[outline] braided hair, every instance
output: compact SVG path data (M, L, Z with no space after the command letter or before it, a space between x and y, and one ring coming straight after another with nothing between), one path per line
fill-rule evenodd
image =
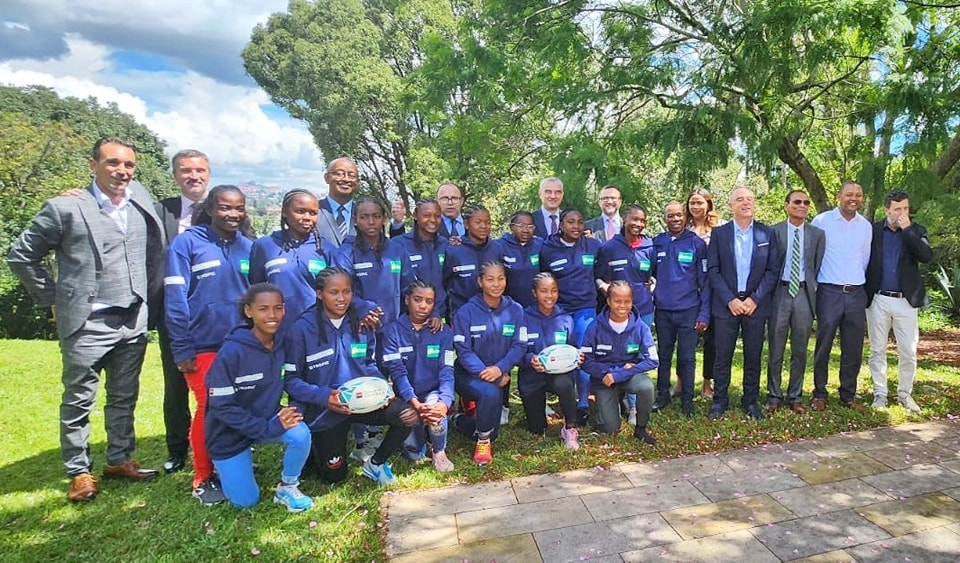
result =
M334 266L329 266L317 274L314 284L314 288L319 292L323 291L329 282L334 278L338 276L344 276L352 288L352 278L350 272L342 267ZM346 317L350 329L351 335L355 338L359 338L360 324L360 320L358 316L351 300L351 304L347 309ZM323 321L328 318L326 314L326 310L319 295L317 304L318 328L320 333L321 339L326 340L326 323Z
M424 198L416 201L414 208L413 218L413 242L416 248L421 248L424 242L419 232L419 226L416 217L418 211L429 205L436 206L439 211L440 207L439 202L435 199L431 198ZM439 236L435 232L432 238L432 241L435 245Z
M541 272L532 277L531 290L535 291L538 286L543 282L548 280L552 280L556 283L556 278L549 272Z
M210 189L206 198L198 205L193 214L191 224L194 225L211 225L214 207L216 206L220 195L226 193L234 193L240 195L246 202L246 196L240 188L234 185L218 185ZM249 215L245 213L241 222L239 232L244 236L252 240L257 239L251 224Z
M293 202L297 197L304 196L320 203L318 197L313 193L304 189L294 189L285 193L283 197L281 211L280 228L283 252L287 252L296 246L297 242L289 235L290 226L285 213L289 211ZM315 237L316 251L323 256L322 237L319 230L319 223L316 223L312 232Z
M489 214L489 210L484 206L480 204L474 204L464 208L461 212L463 218L466 234L469 238L470 233L467 225L472 217L477 213L483 212Z
M429 289L436 293L436 288L430 281L419 278L417 278L412 281L403 289L402 298L405 299L411 296L416 289Z

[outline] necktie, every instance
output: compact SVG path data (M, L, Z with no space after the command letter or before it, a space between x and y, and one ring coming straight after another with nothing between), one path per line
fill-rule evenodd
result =
M453 222L453 228L451 232L452 235L463 237L463 231L462 224L460 219L454 219Z
M615 234L614 225L612 220L608 218L607 222L606 235L606 240L612 240Z
M788 292L791 297L795 297L798 294L800 281L800 230L795 228L794 233L791 261L790 277L788 287Z
M550 233L548 234L556 234L558 226L557 223L557 217L554 213L549 216L551 222L550 229Z
M336 220L338 235L341 241L346 238L347 232L347 226L345 217L344 212L344 207L340 206L337 213Z

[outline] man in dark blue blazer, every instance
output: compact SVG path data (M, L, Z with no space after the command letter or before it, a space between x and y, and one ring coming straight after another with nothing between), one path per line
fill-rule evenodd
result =
M353 199L360 183L360 177L357 165L351 158L342 157L333 160L328 165L324 177L328 185L328 195L320 200L320 211L317 227L322 237L338 248L348 236L354 233L353 218L354 204ZM391 211L394 219L390 224L389 233L390 237L403 235L405 226L397 221L402 218L405 208L395 205Z
M761 362L766 320L770 312L772 294L778 279L778 243L774 230L754 220L755 204L753 191L740 186L730 194L730 204L734 220L714 229L708 249L708 271L712 292L712 311L716 333L715 381L713 406L709 414L710 419L719 419L727 409L732 360L738 335L743 334L743 394L741 405L748 417L759 421L764 416L758 405Z
M535 235L544 239L559 231L559 218L562 211L560 207L563 201L564 189L562 181L555 177L546 177L540 183L538 194L542 204L541 209L533 213L535 229Z

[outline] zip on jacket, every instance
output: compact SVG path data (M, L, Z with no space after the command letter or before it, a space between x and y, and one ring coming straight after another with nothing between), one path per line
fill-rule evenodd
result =
M656 346L650 329L640 320L638 312L634 310L629 316L627 326L623 333L618 333L609 325L609 311L605 310L587 328L581 349L585 357L583 368L590 376L595 385L600 385L604 375L611 372L617 384L630 380L634 375L657 369L659 362ZM635 364L627 369L626 364Z
M588 237L581 237L570 247L562 241L561 235L557 233L548 237L544 243L540 253L540 269L551 273L557 280L559 291L559 304L571 313L583 309L597 307L596 260L601 244L598 240Z
M478 245L468 237L463 237L460 245L452 245L447 247L443 271L443 283L447 293L448 302L447 307L448 314L454 316L457 310L461 307L471 298L481 292L477 283L480 267L483 263L490 261L502 262L504 253L500 241L488 238L486 244Z
M654 305L651 292L647 284L651 277L652 268L653 240L648 237L641 237L639 248L632 248L623 234L618 234L602 245L597 258L597 277L608 283L615 280L622 280L628 282L632 289L633 304L641 315L648 315L654 312Z
M443 284L443 269L449 239L438 234L433 240L425 241L418 236L414 230L391 240L392 244L397 244L402 250L401 254L406 272L401 284L403 288L416 279L420 279L431 282L436 288L436 296L433 316L440 318L447 317L447 293Z
M518 375L518 389L521 396L525 396L542 388L545 384L545 378L554 376L535 371L531 365L533 357L547 347L558 344L571 344L574 339L574 324L572 316L564 312L560 306L555 306L549 316L545 316L536 305L528 307L524 310L527 330L527 349L520 364Z
M438 392L440 400L449 408L453 406L454 392L454 377L453 368L455 356L452 330L444 324L441 330L434 334L425 326L418 330L413 327L407 315L401 315L400 319L383 329L382 365L389 374L397 394L402 399L408 402L415 397L423 401L430 392Z
M401 295L401 280L410 273L405 273L402 255L404 251L400 245L395 244L389 239L383 237L379 252L361 239L351 236L343 242L334 260L337 265L351 272L353 292L358 297L376 302L384 311L381 321L384 326L396 320L399 316Z
M543 239L535 235L526 245L521 245L511 233L506 233L500 239L504 252L503 261L506 271L507 283L506 294L525 308L536 304L532 291L532 280L540 271L540 252L543 245Z
M488 306L481 295L476 295L454 312L454 344L457 354L457 360L455 364L455 376L478 378L481 371L489 365L496 365L505 375L520 362L527 347L526 338L525 317L521 306L507 296L503 296L498 307L493 310Z
M656 307L665 310L678 311L697 308L697 321L706 323L710 321L711 292L707 270L707 247L700 237L691 231L685 230L674 238L667 232L662 233L653 239L654 252L653 274L657 280L654 296Z

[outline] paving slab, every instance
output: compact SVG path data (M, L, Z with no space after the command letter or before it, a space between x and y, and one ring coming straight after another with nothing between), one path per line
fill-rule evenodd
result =
M909 497L955 487L957 483L957 474L950 470L939 465L917 465L906 469L862 477L862 480L887 493L897 497Z
M956 487L958 488L948 489L944 490L943 493L957 500L960 500L960 487Z
M654 462L625 463L616 465L633 485L637 487L686 480L696 481L698 479L712 476L732 473L732 469L722 462L717 454L690 456Z
M955 563L960 557L960 535L952 531L947 527L942 527L906 535L896 538L868 543L847 550L861 561L888 563L911 561L927 563Z
M615 556L620 552L631 551L653 546L677 542L682 539L663 518L656 514L646 514L613 520L539 532L534 534L542 558L545 563L563 563L588 560L594 561L596 557Z
M515 534L541 531L592 522L592 517L579 497L568 497L561 499L556 499L460 513L456 515L460 541L469 542Z
M394 493L385 496L389 514L391 519L423 517L440 514L452 514L468 510L475 510L517 504L516 496L510 483L505 481L472 485L464 485L426 491Z
M940 465L949 469L959 474L960 474L960 460L949 461L941 462Z
M812 516L761 527L751 530L755 537L783 560L790 560L850 547L863 543L890 537L889 534L852 510L837 512Z
M737 471L731 474L720 475L698 481L697 488L712 501L717 501L788 489L802 486L806 483L786 469L775 467L762 468Z
M955 523L948 526L946 526L946 528L960 535L960 523Z
M785 468L808 484L816 485L887 472L892 468L862 453L852 453L833 457L827 457L812 461L792 464Z
M454 514L442 514L428 517L395 519L388 522L388 538L387 551L388 555L455 545L459 542L456 519Z
M762 494L690 507L679 508L660 513L685 540L700 538L764 525L794 518L793 514L766 494Z
M784 467L794 463L805 461L812 461L818 458L816 454L807 448L794 443L780 445L775 444L739 450L722 454L718 457L735 472L765 467Z
M721 561L735 561L755 563L772 563L780 561L747 530L743 530L634 551L619 554L625 563L638 563L652 561L662 561L682 563L703 563Z
M512 484L517 498L520 503L534 502L551 499L586 494L607 492L632 487L632 484L616 465L610 468L595 468L571 471L553 474L536 475L513 479Z
M865 452L866 455L894 469L901 469L920 464L928 464L951 461L958 461L957 453L935 442L925 442L915 441Z
M462 563L470 561L484 562L495 561L499 563L543 563L536 544L531 534L523 534L492 539L449 547L406 553L390 560L396 563Z
M960 439L960 425L957 421L945 420L933 420L919 423L907 423L882 429L890 431L896 434L909 433L914 439L927 442L934 441Z
M847 480L781 491L770 494L774 499L799 517L803 517L860 507L890 500L890 496L870 485L858 479Z
M837 550L793 560L793 563L857 563L856 559L844 550Z
M705 496L692 484L686 481L639 487L629 490L587 495L583 495L581 499L595 520L600 521L611 520L640 514L657 512L687 506L709 503L710 499Z
M851 433L843 433L826 438L804 441L803 445L818 455L825 457L835 457L848 454L867 451L895 445L899 442L892 434L871 430Z
M901 500L896 500L879 503L859 509L860 514L895 537L946 525L960 521L960 502L942 493L930 493Z

